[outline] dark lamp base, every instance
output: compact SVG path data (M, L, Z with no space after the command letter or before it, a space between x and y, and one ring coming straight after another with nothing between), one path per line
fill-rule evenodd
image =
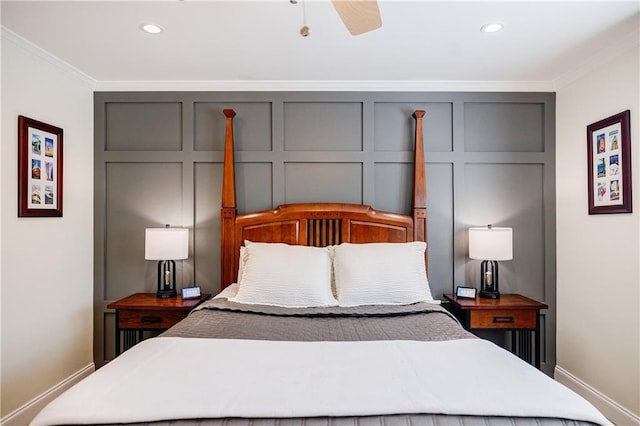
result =
M156 293L157 298L163 299L176 297L177 293L175 289L171 289L167 290L160 290Z
M485 298L492 299L496 299L500 298L500 294L499 291L488 291L482 290L479 292L479 296Z
M158 269L157 298L162 299L172 298L177 296L175 279L176 275L176 268L174 260L163 260L158 262Z

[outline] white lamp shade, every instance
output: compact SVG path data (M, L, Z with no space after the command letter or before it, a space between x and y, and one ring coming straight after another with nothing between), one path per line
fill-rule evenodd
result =
M477 227L469 228L469 256L471 259L484 260L493 260L498 261L511 260L513 257L512 228L496 227Z
M189 232L187 228L147 228L145 231L145 260L180 260L188 258L188 248Z

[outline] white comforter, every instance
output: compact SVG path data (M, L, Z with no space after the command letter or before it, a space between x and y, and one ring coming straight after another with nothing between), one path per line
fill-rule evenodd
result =
M134 422L190 418L348 416L379 414L427 413L553 417L590 421L605 425L611 424L594 407L581 397L493 343L479 339L471 339L440 342L392 341L346 342L293 342L203 339L159 337L143 341L72 388L50 404L33 420L33 425Z

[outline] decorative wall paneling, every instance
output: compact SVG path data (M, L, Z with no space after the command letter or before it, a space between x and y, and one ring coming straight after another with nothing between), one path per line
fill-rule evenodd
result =
M334 201L369 204L379 210L410 212L414 131L413 111L424 109L424 143L427 166L428 219L430 284L435 298L453 290L455 285L479 285L479 262L467 258L467 227L490 224L514 227L514 261L500 263L501 292L519 292L547 303L551 308L543 314L543 369L551 375L555 362L555 95L551 93L424 93L352 92L96 92L95 102L95 356L98 367L114 356L114 317L105 305L132 292L155 292L156 263L144 260L144 228L166 225L190 227L190 259L178 263L178 287L195 284L214 294L219 290L219 219L225 120L222 109L235 109L235 126L238 212L269 209L281 204L309 201ZM486 336L503 344L502 334Z

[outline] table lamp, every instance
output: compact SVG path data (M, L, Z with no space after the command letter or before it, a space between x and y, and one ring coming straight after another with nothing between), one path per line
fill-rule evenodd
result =
M482 260L481 267L481 290L479 294L480 297L495 299L500 298L498 276L498 266L497 261L511 260L513 258L512 235L512 228L496 227L489 225L486 227L475 227L469 228L469 256L471 259Z
M177 293L176 288L175 271L176 267L175 260L188 259L188 246L189 232L187 228L172 228L168 225L164 228L146 228L145 233L145 260L158 260L158 273L157 298L167 298L176 297Z

